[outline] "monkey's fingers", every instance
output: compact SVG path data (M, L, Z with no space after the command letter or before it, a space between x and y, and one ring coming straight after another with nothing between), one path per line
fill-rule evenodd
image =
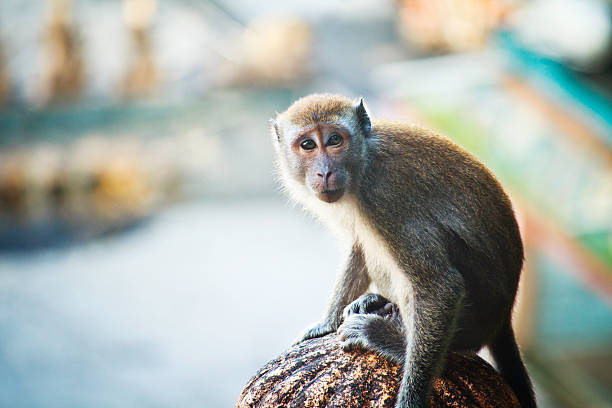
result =
M345 319L350 315L355 314L376 314L380 316L383 316L388 313L387 310L390 310L387 305L392 305L389 300L378 294L364 294L358 298L346 307L343 314Z

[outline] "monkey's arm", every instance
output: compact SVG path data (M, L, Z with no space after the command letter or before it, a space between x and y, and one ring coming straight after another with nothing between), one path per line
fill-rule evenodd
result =
M311 338L320 337L336 331L341 323L344 308L350 303L366 291L370 283L370 279L367 273L364 256L361 248L356 242L352 247L344 269L339 275L335 284L330 302L323 318L320 322L309 328L298 338L298 343Z

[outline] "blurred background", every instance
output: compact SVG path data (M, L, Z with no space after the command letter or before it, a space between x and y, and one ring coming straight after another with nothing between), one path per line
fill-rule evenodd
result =
M331 235L299 209L288 205L276 186L268 119L299 97L312 92L332 92L365 97L373 117L411 121L433 128L470 150L496 173L513 199L524 236L527 259L514 322L542 407L611 407L612 398L612 2L601 0L396 0L290 1L186 0L38 1L4 0L0 4L0 407L232 407L246 381L264 364L289 346L300 331L323 313L340 260L340 251Z

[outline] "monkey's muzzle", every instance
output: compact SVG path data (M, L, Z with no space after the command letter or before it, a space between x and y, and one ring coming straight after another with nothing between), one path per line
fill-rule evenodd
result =
M344 189L339 189L337 190L329 191L324 191L316 194L317 198L325 202L330 203L336 202L338 200L342 197L344 193Z

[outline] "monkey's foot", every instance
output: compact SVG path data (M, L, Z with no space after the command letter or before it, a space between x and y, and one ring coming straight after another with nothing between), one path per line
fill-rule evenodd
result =
M357 349L364 349L373 351L392 362L401 366L404 364L406 348L404 332L402 326L397 324L391 320L393 313L389 313L384 317L377 314L349 314L341 325L338 330L339 338L341 342L341 348L345 351L351 351Z

